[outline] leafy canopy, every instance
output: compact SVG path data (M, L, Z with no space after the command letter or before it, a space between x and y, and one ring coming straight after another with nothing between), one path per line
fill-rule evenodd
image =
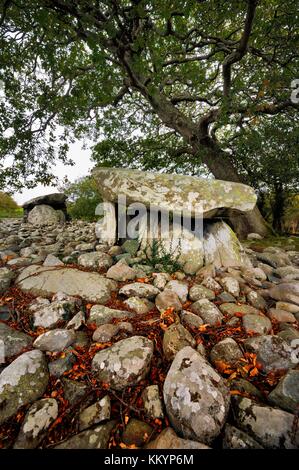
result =
M0 110L0 187L20 188L53 181L52 169L57 158L67 162L68 143L77 138L86 137L100 143L95 147L94 158L101 163L116 163L120 151L119 165L154 167L194 173L204 164L215 174L215 169L221 169L221 163L213 164L216 152L223 151L220 158L232 160L231 140L255 126L258 133L257 117L267 126L274 126L273 116L280 115L293 120L299 104L292 102L290 85L298 69L297 2L292 0L238 0L231 2L221 0L0 0L0 80L3 86Z

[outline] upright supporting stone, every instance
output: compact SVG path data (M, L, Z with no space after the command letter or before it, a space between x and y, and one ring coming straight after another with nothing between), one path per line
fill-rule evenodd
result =
M116 216L115 204L107 201L102 202L104 203L99 204L96 210L96 215L100 217L96 225L96 235L102 243L106 243L110 246L113 246L115 243L117 238L116 233L116 229L117 225Z

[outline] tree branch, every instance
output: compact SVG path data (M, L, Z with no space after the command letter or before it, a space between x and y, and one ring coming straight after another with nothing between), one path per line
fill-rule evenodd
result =
M223 93L224 97L229 97L230 90L231 86L231 68L234 63L239 62L243 58L247 51L249 39L252 29L255 13L256 8L259 0L248 0L248 4L243 33L241 38L237 49L227 56L223 63Z

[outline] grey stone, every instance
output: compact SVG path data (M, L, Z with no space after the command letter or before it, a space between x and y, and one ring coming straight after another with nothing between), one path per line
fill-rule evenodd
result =
M19 433L13 447L15 449L35 449L40 443L46 435L48 429L58 416L58 405L56 400L52 398L40 399L32 405L26 414Z
M126 240L122 245L122 247L123 251L128 253L132 256L135 256L138 251L140 243L139 240L135 239L131 239L133 240Z
M34 347L42 351L58 352L62 351L73 343L75 342L76 336L73 330L59 329L55 329L44 333L37 337L33 344Z
M27 219L29 224L36 225L50 225L55 224L64 223L65 219L61 215L61 214L50 206L45 204L40 204L42 205L37 205L31 209L29 213Z
M99 425L90 430L86 430L79 433L71 437L65 441L55 447L55 449L105 449L107 448L111 433L116 424L116 421L109 421L107 424Z
M263 315L250 314L247 314L243 315L242 320L243 326L247 334L248 333L252 333L262 335L267 334L271 331L272 327L271 321L267 317Z
M52 254L48 254L43 263L43 266L63 266L64 264L61 260Z
M149 385L143 390L142 395L143 404L145 411L146 416L151 419L160 419L164 418L163 405L159 393L159 389L158 385Z
M91 253L87 253L81 254L78 258L78 264L87 267L95 269L108 269L113 264L113 260L111 256L105 253L97 252L89 252Z
M195 284L190 288L189 295L190 300L195 301L197 301L205 298L211 300L215 299L215 293L210 289L209 289L202 285Z
M68 323L66 327L68 328L66 329L74 329L75 331L81 328L85 323L85 315L83 311L79 311Z
M180 438L175 432L172 428L168 427L162 431L156 439L147 444L146 448L149 449L181 449L209 449L211 448L202 443L187 439Z
M79 430L82 431L89 428L94 425L99 423L110 419L111 409L110 397L107 395L95 403L90 406L86 408L80 413L79 418Z
M54 377L59 378L66 372L67 372L72 369L72 368L76 362L76 356L73 354L68 350L66 350L65 356L50 362L48 366L50 375Z
M128 266L125 262L121 261L119 261L119 262L109 268L106 274L106 277L112 279L116 281L123 281L134 280L136 277L136 273L134 269Z
M240 377L229 381L230 389L233 390L231 391L236 390L242 393L242 394L246 394L249 395L255 399L255 400L264 401L264 397L263 395L250 381Z
M270 297L274 299L275 300L282 301L290 303L292 303L299 306L299 282L293 281L291 281L287 283L282 283L271 288L266 291Z
M144 445L152 434L154 429L147 423L143 421L133 418L131 418L126 426L122 435L122 440L126 445L140 447Z
M2 294L6 292L10 286L12 280L14 276L13 271L5 267L1 267L3 268L0 268L0 294Z
M239 305L231 303L224 303L219 306L220 311L224 314L228 315L230 317L234 316L236 313L240 313L244 315L247 314L253 314L257 315L259 314L259 310L249 305L243 304Z
M227 423L224 430L223 448L226 449L263 449L263 447L256 441L246 433Z
M182 437L208 444L220 433L221 429L225 422L229 407L230 400L229 391L222 378L197 351L188 346L178 352L169 370L164 383L164 401L166 408L167 414L173 427Z
M245 340L244 345L246 350L257 354L257 361L260 365L263 372L267 373L271 371L275 372L276 371L285 370L296 367L296 365L292 359L292 355L293 349L281 338L277 336L266 335L264 336L259 336L251 338Z
M206 276L202 282L201 285L213 291L219 291L221 290L221 286L214 278L210 276Z
M251 290L247 295L247 300L251 306L258 309L259 310L265 310L267 306L265 299L257 292L253 290Z
M116 290L117 286L115 282L102 276L95 272L86 272L71 268L42 267L35 265L31 265L23 270L16 280L17 284L23 291L31 293L35 295L50 295L62 291L71 296L79 296L86 300L91 302L104 303L108 301L113 290Z
M125 195L128 203L136 202L143 203L149 208L151 204L155 205L162 210L170 210L180 214L183 209L190 211L190 197L192 196L194 215L207 217L209 218L219 212L219 208L229 207L243 212L253 209L256 201L256 196L253 190L245 185L217 180L210 180L189 176L161 173L144 172L137 170L114 168L96 168L93 173L96 180L99 184L99 189L104 199L116 203L120 192ZM197 205L198 203L198 212L196 212Z
M220 362L224 362L231 366L235 366L239 362L242 357L243 359L243 354L240 348L234 339L230 338L225 338L217 343L212 349L210 355L210 360L213 365L217 368L217 364Z
M264 447L272 449L294 449L299 447L299 431L293 433L294 415L282 410L258 404L247 398L240 398L235 397L234 404L234 415L237 426L246 432Z
M153 353L153 342L141 336L133 336L133 337L119 341L110 347L97 353L94 357L92 363L92 369L99 381L109 383L113 389L122 390L128 386L136 385L139 381L145 378L150 369L150 365Z
M279 323L283 322L292 323L296 323L296 319L294 315L291 313L290 312L275 308L270 308L267 313L267 316L272 320L274 320Z
M132 310L138 314L143 314L147 313L155 307L156 306L152 302L145 298L144 299L134 296L136 297L129 297L126 301L125 299L124 304L131 310Z
M294 344L293 341L295 340L299 340L299 331L296 329L289 326L287 326L289 327L279 332L279 333L276 335L280 337L290 345Z
M45 303L41 301L33 304L30 308L33 313L33 323L34 327L50 328L54 328L62 322L67 321L74 313L76 309L77 305L77 299L70 297L68 299L62 300L55 300L50 304Z
M92 336L93 341L98 342L108 342L117 334L119 330L119 326L118 325L110 324L103 324L97 328L93 334L93 338Z
M230 276L226 276L219 280L222 286L227 292L235 297L239 297L240 293L240 288L238 280Z
M10 418L24 405L30 404L42 396L46 389L49 378L48 367L43 353L37 350L33 350L22 354L1 372L0 377L0 425Z
M172 280L171 279L170 275L167 273L153 273L154 281L153 283L155 287L159 289L160 290L164 290L165 287L168 281Z
M123 310L112 309L108 307L100 305L94 305L91 309L89 318L87 321L88 325L93 323L98 326L109 323L113 320L116 319L134 318L136 315L135 313Z
M171 324L167 329L164 334L163 339L163 352L165 357L167 361L171 361L180 350L187 346L195 347L196 343L195 339L192 336L181 324Z
M86 394L88 390L88 386L83 383L73 380L66 378L62 378L62 383L64 392L64 396L69 402L71 406L83 399L83 398Z
M12 357L20 354L23 350L32 346L32 338L28 335L24 333L10 327L4 323L0 323L0 330L1 362L3 363L9 361ZM4 358L2 358L2 353L4 354Z
M299 370L290 370L279 382L275 388L268 396L269 402L285 410L295 414L298 410L299 402Z
M144 297L150 299L152 299L156 297L160 292L157 288L149 284L137 282L134 283L125 285L119 290L119 294L121 295L125 295L127 297L137 296L138 297Z
M229 293L224 291L217 296L216 300L225 303L230 302L234 302L236 301L235 297L230 294Z
M200 316L197 315L185 310L183 310L180 315L181 321L183 324L188 326L192 328L193 327L197 328L203 325L203 321Z
M287 311L294 314L299 313L299 305L296 305L291 303L278 301L277 303L276 301L276 308L279 309Z
M185 303L187 301L188 291L188 285L186 282L175 280L171 280L166 284L165 289L165 290L169 290L175 293L176 293L179 298L181 303Z
M182 305L178 296L176 293L170 290L164 290L164 291L158 294L155 300L156 306L159 311L162 312L169 308L173 308L175 310L174 311L178 312L182 310Z
M190 308L191 308L192 312L200 316L205 324L208 324L213 326L221 324L223 317L222 313L219 310L213 303L206 299L201 299L192 304Z

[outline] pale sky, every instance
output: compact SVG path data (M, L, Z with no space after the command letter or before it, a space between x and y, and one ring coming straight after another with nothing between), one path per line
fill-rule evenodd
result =
M70 145L69 157L75 162L74 166L65 165L61 163L57 163L53 172L61 181L66 175L70 181L73 181L80 177L88 175L94 164L90 159L91 151L90 149L83 150L81 141ZM13 194L14 200L20 205L32 198L43 195L57 192L57 187L49 186L39 185L32 189L24 189L22 192Z

